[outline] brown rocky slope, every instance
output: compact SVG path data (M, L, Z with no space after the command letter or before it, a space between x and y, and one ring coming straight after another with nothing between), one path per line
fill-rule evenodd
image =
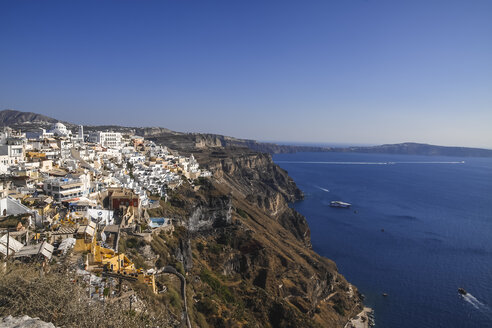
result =
M178 150L183 153L194 153L201 165L213 172L213 179L199 181L201 189L197 192L184 185L178 194L171 195L170 206L184 210L183 218L185 228L178 238L178 249L173 260L182 262L190 281L188 290L189 296L194 302L189 311L191 318L201 326L205 324L217 327L343 327L349 318L357 314L362 309L360 293L337 272L335 263L315 253L311 248L309 227L304 217L289 207L289 203L301 199L302 194L288 174L274 163L270 155L251 151L245 148L201 146L199 149L188 144Z

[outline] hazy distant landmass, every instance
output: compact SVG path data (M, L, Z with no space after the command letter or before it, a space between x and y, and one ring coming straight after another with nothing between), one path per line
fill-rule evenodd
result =
M488 149L463 147L456 147L440 146L417 143L402 143L398 144L387 144L378 146L366 147L353 147L336 149L336 151L350 152L367 153L403 154L414 155L441 156L472 157L492 157L492 150Z
M237 138L215 134L177 132L161 127L126 127L114 125L86 126L86 131L97 130L110 130L129 133L134 133L157 141L168 142L170 147L177 146L176 148L197 148L222 147L246 147L255 151L273 154L303 152L340 152L396 154L438 156L475 157L492 157L492 149L441 146L411 142L373 146L334 147L302 145L290 145L267 142L261 142L254 140ZM0 112L0 126L8 126L25 131L31 131L38 128L44 128L48 125L58 122L62 122L73 128L75 124L61 121L44 115L8 109Z
M13 110L8 109L0 111L0 126L7 126L19 124L41 123L55 123L60 121L53 118L43 115L30 112L24 112Z
M416 155L439 156L474 157L492 157L492 150L488 149L464 147L455 147L441 146L418 143L411 143L387 144L375 146L340 147L326 147L287 145L279 145L271 143L263 143L250 140L241 140L244 145L254 150L259 151L268 152L272 154L302 152L342 152L365 153L376 153L393 154Z

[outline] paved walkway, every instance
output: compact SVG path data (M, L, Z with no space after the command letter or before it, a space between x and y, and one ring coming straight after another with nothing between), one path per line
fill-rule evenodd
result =
M173 274L179 277L181 281L181 292L184 303L184 314L186 318L187 328L192 328L188 313L187 301L186 292L186 278L173 267L171 266L166 266L160 270L156 274L156 276L163 273L168 273Z

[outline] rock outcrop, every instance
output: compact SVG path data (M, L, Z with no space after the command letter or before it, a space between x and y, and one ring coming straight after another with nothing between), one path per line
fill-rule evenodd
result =
M207 231L213 228L223 226L229 225L231 221L232 201L231 196L225 196L221 197L209 197L208 202L202 202L195 205L187 222L187 227L190 232Z
M47 323L43 321L38 318L32 318L26 315L17 317L8 316L4 318L0 319L0 326L6 328L56 328L52 323Z
M360 312L362 307L360 296L355 287L349 284L337 271L336 265L331 261L316 254L311 248L309 227L304 217L288 205L303 198L302 193L286 172L275 164L269 154L255 152L246 148L230 147L205 147L198 149L188 144L182 144L181 152L193 152L201 165L213 172L213 178L199 181L200 189L196 192L185 186L178 192L183 197L171 204L187 209L183 224L191 235L192 267L187 270L195 303L195 311L202 313L210 326L227 327L242 327L246 321L252 327L343 327L350 317ZM182 232L178 244L183 249L181 240L188 237Z

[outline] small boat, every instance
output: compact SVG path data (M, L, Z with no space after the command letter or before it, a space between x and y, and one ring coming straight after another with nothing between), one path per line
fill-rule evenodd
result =
M334 207L349 208L351 205L352 204L340 201L331 201L330 206Z
M387 293L383 293L382 295L383 297L387 297L389 295Z
M467 294L466 290L460 287L459 289L458 287L458 293L462 295L467 295Z

